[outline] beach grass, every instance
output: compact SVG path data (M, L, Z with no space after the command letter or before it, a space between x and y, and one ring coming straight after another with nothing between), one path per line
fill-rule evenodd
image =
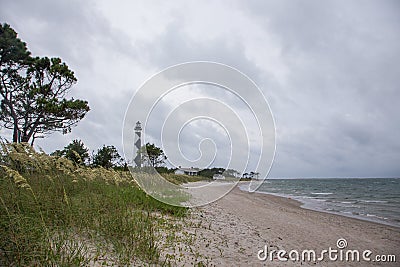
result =
M174 223L185 217L188 211L186 208L173 206L162 203L149 196L138 187L130 173L98 168L94 169L75 165L66 159L53 157L35 151L27 145L3 144L1 154L0 183L0 266L84 266L93 264L108 265L157 264L170 265L172 260L178 260L174 255L162 255L164 240L167 234L170 244L178 229Z
M161 175L168 181L174 184L179 185L186 183L202 181L211 181L212 179L202 176L193 176L185 175L170 173L162 173Z

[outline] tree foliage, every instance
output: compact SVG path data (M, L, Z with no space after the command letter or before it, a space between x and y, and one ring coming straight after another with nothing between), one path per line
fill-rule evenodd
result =
M213 174L223 174L225 170L224 168L217 168L213 167L215 168L210 168L204 169L199 172L199 175L206 177L211 178L215 175Z
M240 174L239 172L233 169L227 169L222 173L226 176L234 177L238 177Z
M2 98L0 106L0 116L2 123L5 128L13 130L13 142L34 142L35 138L42 137L52 132L58 131L64 134L70 132L72 127L76 125L86 114L90 109L87 102L83 100L67 99L67 95L70 89L77 81L73 71L59 58L37 57L33 58L27 49L26 44L19 39L16 33L8 24L0 25L0 65L1 71L0 94Z
M103 145L103 147L99 149L98 149L97 153L93 156L93 165L96 166L100 166L106 168L111 168L116 166L120 163L122 159L117 150L114 146L107 146Z
M89 149L85 147L84 143L80 140L74 139L71 143L66 146L65 146L63 150L58 150L52 153L52 155L61 156L63 156L72 161L78 164L83 165L89 160L89 152L88 154Z
M30 57L30 53L27 49L26 44L19 39L16 32L7 24L1 25L0 23L0 73L1 77L0 90L0 95L2 96L1 105L0 116L4 123L10 123L3 120L7 119L11 121L14 132L13 133L13 139L17 140L18 136L17 119L17 114L14 108L13 101L14 103L14 95L23 88L19 87L23 84L22 78L19 74L20 70L28 66Z
M147 143L138 151L138 153L142 153L142 160L144 164L145 165L154 167L158 167L162 166L167 158L164 153L162 149L153 144Z

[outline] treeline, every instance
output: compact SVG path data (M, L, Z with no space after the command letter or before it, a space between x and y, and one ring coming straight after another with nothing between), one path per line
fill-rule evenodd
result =
M104 145L95 152L93 151L90 155L88 149L81 140L75 139L61 150L57 150L50 154L51 156L64 157L70 160L78 165L82 165L94 167L101 167L109 169L111 168L116 169L128 171L128 165L125 160L121 157L114 145Z
M226 177L230 177L248 179L257 179L259 178L259 174L260 173L251 171L252 172L247 172L242 175L237 171L233 169L228 169L216 167L212 167L214 168L206 168L199 171L198 174L200 176L212 179L214 176L219 174L224 176ZM176 168L158 167L154 168L160 173L173 173L178 169Z

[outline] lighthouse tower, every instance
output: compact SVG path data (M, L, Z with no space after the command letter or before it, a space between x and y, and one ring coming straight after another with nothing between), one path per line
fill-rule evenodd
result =
M140 151L141 147L141 135L142 129L140 121L137 121L136 125L134 129L135 133L134 152L134 156L135 156L134 160L136 167L139 167L139 169L142 165L142 160Z

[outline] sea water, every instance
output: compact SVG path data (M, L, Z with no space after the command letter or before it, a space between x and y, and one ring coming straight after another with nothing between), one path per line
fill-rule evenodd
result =
M266 179L256 191L262 193L267 193L295 199L302 203L302 207L310 209L338 214L400 227L400 178L343 178L315 179Z

